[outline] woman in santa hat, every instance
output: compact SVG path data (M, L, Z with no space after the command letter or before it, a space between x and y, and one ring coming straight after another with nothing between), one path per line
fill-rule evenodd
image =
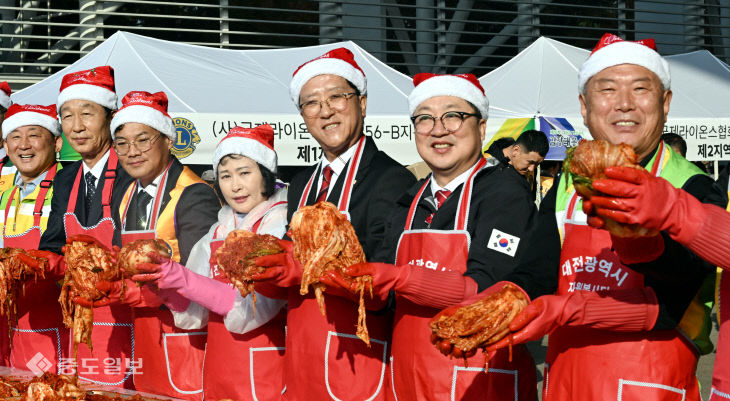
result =
M284 389L283 378L283 361L285 338L285 301L272 299L256 293L256 310L254 315L252 294L243 298L218 267L214 254L232 230L243 230L283 237L286 231L287 189L276 182L277 156L273 146L274 138L273 128L267 124L250 129L235 126L220 142L214 151L213 168L222 194L227 204L218 212L218 220L194 246L185 266L167 259L158 263L137 265L137 269L148 273L133 276L131 280L153 283L161 290L175 292L184 298L163 298L172 311L177 327L188 330L207 328L208 333L203 378L205 399L247 399L270 400L280 399Z

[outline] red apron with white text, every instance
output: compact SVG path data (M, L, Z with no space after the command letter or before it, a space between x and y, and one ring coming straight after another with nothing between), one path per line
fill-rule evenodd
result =
M285 390L284 379L284 365L286 309L282 308L279 314L264 325L252 331L243 334L231 333L225 326L222 315L209 313L208 336L208 345L205 357L204 382L205 400L217 400L227 398L237 400L258 400L263 401L280 400ZM218 281L229 284L229 280L218 270L215 254L224 241L215 235L210 245L210 264L212 277ZM253 227L251 231L256 233L261 219Z
M578 327L561 327L550 334L545 369L543 401L588 400L658 401L689 401L700 400L697 380L695 374L698 354L693 344L678 330L624 333ZM619 258L611 249L610 234L604 230L595 229L585 224L585 216L580 209L578 197L574 192L568 205L564 227L564 241L561 254L558 294L566 294L573 291L599 291L617 289L639 288L644 286L644 276L621 264Z
M133 376L135 389L141 391L193 401L203 400L203 362L205 357L206 333L205 329L195 330L185 330L175 327L173 314L166 306L155 308L131 308L134 318L134 328L136 340L135 357L142 361L144 367ZM122 217L122 244L125 245L136 240L156 238L156 225L164 192L169 164L160 183L151 211L148 230L126 231L126 217L129 201ZM132 193L138 189L136 181L132 186Z
M511 363L508 350L500 350L489 363L488 372L485 372L486 357L481 352L466 361L447 357L441 354L430 341L431 331L429 325L431 320L440 310L414 304L406 299L397 297L391 363L391 400L495 400L514 401L521 400L534 401L537 395L534 361L524 345L514 347ZM486 163L485 159L480 159L463 186L453 230L410 230L417 205L430 180L426 181L412 203L407 217L405 229L399 240L395 265L400 266L406 265L421 266L441 271L457 271L463 274L466 270L470 243L470 234L466 231L474 177Z
M367 325L371 343L370 348L355 335L358 314L357 303L347 299L325 293L325 303L326 317L322 316L312 290L305 296L299 295L299 285L289 289L287 324L285 376L286 390L283 398L291 401L326 400L385 400L384 386L387 362L388 346L391 333L391 315L386 312L367 312ZM365 141L364 135L359 141L346 173L346 180L339 198L338 209L349 218L349 204ZM316 168L302 195L298 207L305 205L318 171Z
M117 305L94 308L92 338L93 352L84 344L79 344L74 369L78 374L79 378L101 384L129 388L133 388L131 377L133 370L142 368L134 355L134 337L131 310L127 305ZM82 226L74 212L84 166L80 166L72 188L67 210L64 216L64 227L67 238L79 234L89 235L111 249L115 227L111 214L111 200L113 184L116 177L117 157L114 151L110 150L102 195L103 218L93 227ZM70 344L70 354L73 355L73 344ZM62 368L61 373L72 371Z
M63 324L61 308L59 303L60 287L52 278L27 281L23 290L19 293L16 303L18 320L12 329L12 346L10 350L10 366L24 370L57 372L57 367L61 359L68 356L69 330ZM56 173L57 166L55 163L48 171L45 178L41 183L34 207L34 217L33 226L23 233L16 235L5 235L6 223L3 227L4 246L27 249L38 249L42 232L40 224L45 199ZM5 212L6 220L15 196L19 196L17 185L9 196ZM3 318L3 327L8 323ZM4 330L0 335L6 335Z

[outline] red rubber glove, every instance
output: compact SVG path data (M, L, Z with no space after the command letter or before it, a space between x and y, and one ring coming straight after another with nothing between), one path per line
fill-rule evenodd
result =
M27 250L26 253L31 256L38 258L43 258L48 261L48 265L45 272L51 276L46 278L59 279L64 275L66 270L66 266L64 256L49 251L37 250Z
M252 281L265 281L280 287L287 287L300 286L303 269L300 263L293 257L293 241L279 240L279 243L286 252L258 257L255 262L257 266L266 268L267 269L262 273L251 276Z
M527 293L514 283L510 283L506 281L502 281L494 284L483 291L468 298L458 304L445 309L436 315L432 320L433 322L443 316L451 316L460 308L464 306L470 305L489 296L490 295L502 289L506 285L510 284L522 291L529 301ZM432 333L431 337L431 341L442 354L458 358L470 357L474 355L478 349L476 348L468 352L465 352L459 348L454 346L448 341L442 339ZM492 355L490 351L490 360Z
M633 332L650 330L655 325L659 310L655 293L650 287L609 291L602 293L583 291L577 291L564 295L549 295L538 297L510 323L510 329L513 333L512 338L506 337L489 347L488 350L503 348L513 344L519 344L539 340L559 327L568 326L581 326L620 332Z
M98 281L96 285L97 289L107 294L104 298L91 302L84 298L80 297L75 297L74 302L79 305L87 307L100 307L118 303L125 304L134 307L146 307L155 308L162 305L162 300L150 289L146 286L140 286L129 278L123 281L126 287L122 298L122 281L120 280L111 282L102 280Z
M696 213L695 208L699 202L693 197L682 190L675 188L667 181L662 178L654 177L647 170L622 167L609 167L604 170L609 179L594 180L593 187L603 193L590 199L597 215L613 219L620 223L637 224L643 227L666 232L680 243L688 243L690 239L694 237L704 221L705 213Z
M382 263L366 263L354 264L344 269L345 274L352 276L371 275L373 282L373 297L381 301L387 299L388 295L391 290L395 291L397 295L407 299L419 305L440 309L453 305L476 293L478 287L475 281L455 271L438 271L409 265L399 266ZM345 288L352 292L353 288Z

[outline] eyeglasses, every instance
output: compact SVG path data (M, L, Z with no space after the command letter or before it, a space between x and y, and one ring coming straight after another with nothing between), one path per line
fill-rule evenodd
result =
M143 153L149 151L154 143L162 136L162 134L158 134L154 136L146 135L141 136L132 141L120 140L114 140L113 145L115 150L119 156L124 156L129 153L133 144L139 152Z
M302 114L308 117L313 117L320 113L323 102L331 109L340 112L344 111L347 107L349 98L358 94L355 92L351 92L349 93L334 94L323 100L313 100L300 104L300 107Z
M462 125L465 118L470 117L479 117L478 114L456 111L450 111L445 113L439 118L443 126L447 131L452 132L459 130ZM437 117L427 114L421 114L410 117L414 125L416 133L423 134L428 134L434 129Z

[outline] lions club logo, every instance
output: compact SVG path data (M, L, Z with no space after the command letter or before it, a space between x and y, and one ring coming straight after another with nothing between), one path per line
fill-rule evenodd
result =
M192 154L201 140L193 123L188 119L180 117L173 118L173 121L177 135L177 139L173 145L171 153L179 159L182 159Z

